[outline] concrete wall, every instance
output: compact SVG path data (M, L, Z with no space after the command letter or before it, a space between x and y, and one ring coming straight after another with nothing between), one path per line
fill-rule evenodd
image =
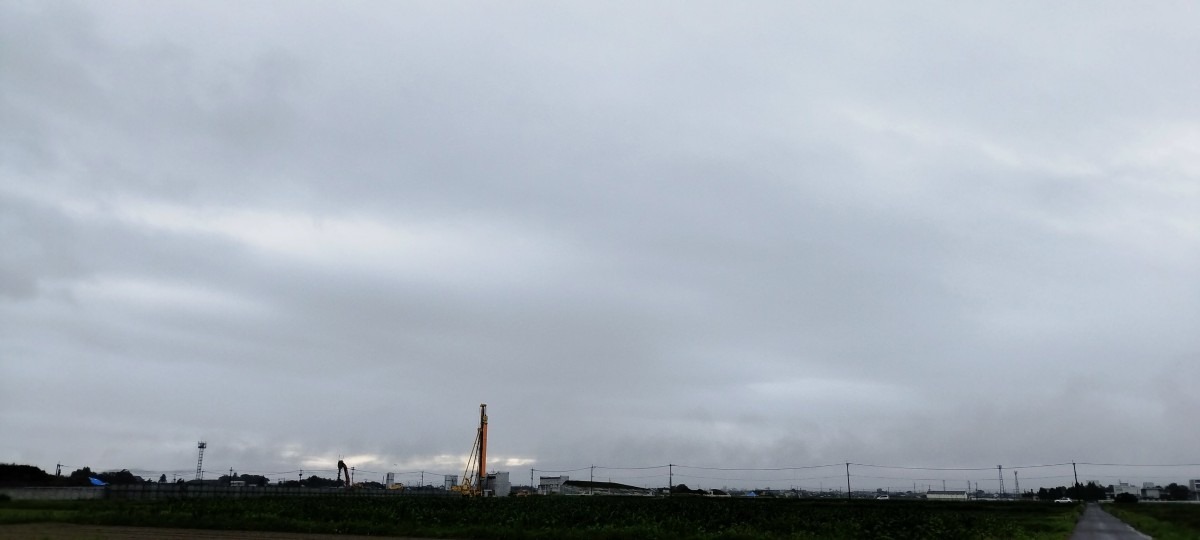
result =
M6 495L15 500L65 500L98 499L105 498L105 487L86 486L86 487L32 487L10 488L0 488L0 494Z
M367 497L422 496L452 495L450 493L439 491L410 489L400 490L376 489L284 487L273 486L261 487L248 486L236 487L205 485L169 484L148 484L107 487L107 497L114 499L150 499L173 498L220 497L238 498L271 496L276 497L314 496Z
M459 496L440 490L402 490L329 488L239 487L200 485L146 483L137 485L112 485L100 487L38 487L0 488L0 494L7 495L14 500L69 500L92 499L161 499L207 497L227 497L231 498L277 496L284 497L307 496L376 497L411 496Z

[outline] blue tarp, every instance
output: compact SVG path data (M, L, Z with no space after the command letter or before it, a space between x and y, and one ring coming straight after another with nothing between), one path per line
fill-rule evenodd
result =
M107 485L107 483L95 477L90 477L90 482L91 480L92 485L98 486L102 486Z

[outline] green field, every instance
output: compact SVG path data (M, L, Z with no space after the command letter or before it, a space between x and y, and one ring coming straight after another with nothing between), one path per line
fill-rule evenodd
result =
M345 534L495 539L606 538L758 539L861 538L888 539L1064 539L1069 536L1082 507L1035 503L887 501L852 501L673 498L551 497L480 499L400 497L394 498L299 498L187 499L152 501L13 501L0 503L0 524L49 521L81 524Z
M1162 503L1140 503L1138 504L1105 504L1105 510L1144 533L1152 536L1157 540L1194 540L1200 537L1200 505L1194 504Z

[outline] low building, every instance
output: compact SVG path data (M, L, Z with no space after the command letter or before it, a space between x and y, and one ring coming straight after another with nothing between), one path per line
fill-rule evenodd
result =
M538 494L543 495L560 494L562 485L569 480L569 476L563 475L561 476L551 477L543 476L539 477Z
M926 499L931 500L959 500L964 501L968 500L967 491L963 490L954 490L932 491L926 491Z
M1114 498L1122 494L1135 496L1140 498L1141 494L1140 490L1137 486L1124 482L1120 482L1113 486L1113 496Z
M1161 489L1152 482L1144 482L1141 491L1141 499L1157 500L1161 498Z
M483 487L485 496L508 497L511 493L511 483L509 477L509 472L493 472L486 475L485 485Z
M564 495L599 495L648 496L652 496L652 490L644 488L616 483L608 482L582 481L573 481L567 480L561 485L560 493Z
M1188 487L1191 494L1193 500L1200 500L1200 479L1192 479L1188 481Z

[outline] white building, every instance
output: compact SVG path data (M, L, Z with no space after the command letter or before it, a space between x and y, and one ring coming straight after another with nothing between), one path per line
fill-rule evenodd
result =
M1188 481L1188 487L1191 493L1194 500L1200 500L1200 479L1192 479Z
M1161 490L1152 482L1144 482L1141 491L1141 497L1144 499L1157 500L1161 498Z
M484 490L485 496L491 496L506 497L511 494L511 483L509 477L509 472L493 472L486 475Z
M1125 482L1121 482L1114 486L1114 497L1124 494L1132 495L1141 498L1141 490L1136 486Z
M961 491L951 490L949 491L926 491L926 498L929 500L959 500L963 501L968 500L967 491Z
M539 477L538 493L542 495L560 494L562 487L565 482L569 481L569 477L565 475L562 476L550 477L543 476Z

